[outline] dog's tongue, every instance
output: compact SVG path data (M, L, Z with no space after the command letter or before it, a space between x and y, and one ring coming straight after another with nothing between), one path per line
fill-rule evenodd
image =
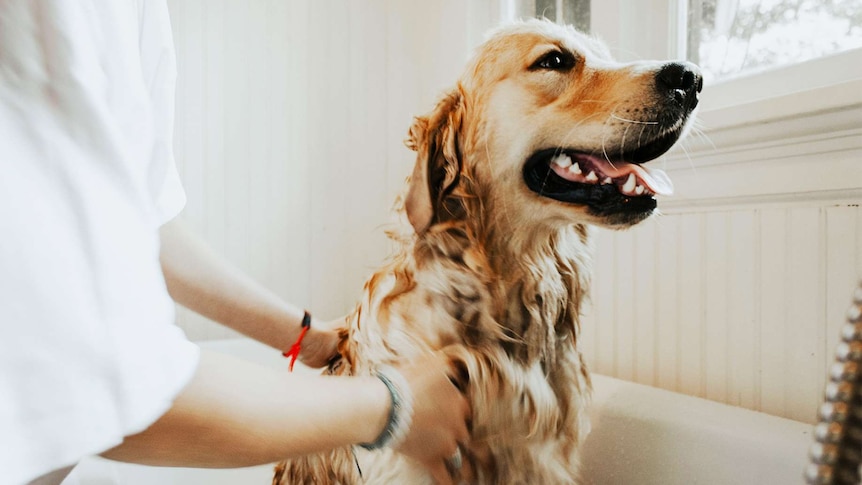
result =
M651 192L661 195L673 195L673 183L664 171L656 168L648 168L644 166L620 161L609 162L606 159L584 154L577 154L570 158L563 156L569 160L561 166L555 163L551 164L552 169L563 178L574 182L587 183L596 183L609 177L619 184L624 183L630 174L634 174L637 179L637 184L646 186ZM579 171L574 174L568 166L573 162L579 164ZM591 171L601 172L594 178L584 177Z
M613 179L617 179L628 176L629 174L634 173L638 180L651 190L653 193L661 195L673 195L673 186L672 182L666 173L662 170L655 168L648 168L644 166L620 161L610 162L603 158L590 156L589 161L597 168L607 176Z
M661 195L672 195L674 188L671 179L663 170L655 168L648 168L641 165L627 164L640 180L644 182L647 187L655 193Z

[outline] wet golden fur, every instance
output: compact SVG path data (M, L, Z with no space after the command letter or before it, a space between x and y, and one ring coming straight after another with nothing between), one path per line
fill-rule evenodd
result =
M630 120L649 112L648 100L654 72L638 64L615 64L601 44L566 27L535 21L502 28L481 46L456 87L446 94L430 114L416 119L409 133L408 146L417 152L416 166L402 204L411 224L402 234L392 235L400 247L392 259L366 282L362 299L350 318L340 349L344 357L332 372L339 374L369 374L377 364L403 361L425 352L445 348L461 371L473 412L472 442L464 454L476 472L475 484L578 484L578 448L589 429L585 411L589 399L590 379L579 346L579 314L588 291L591 266L590 223L621 228L639 221L591 215L585 208L540 197L523 186L521 168L531 153L550 146L626 146L625 137L636 129L616 118ZM389 450L372 453L356 449L362 480L349 448L278 464L274 485L351 483L419 484L432 483L425 472ZM574 52L580 61L569 75L529 70L536 58L552 47Z

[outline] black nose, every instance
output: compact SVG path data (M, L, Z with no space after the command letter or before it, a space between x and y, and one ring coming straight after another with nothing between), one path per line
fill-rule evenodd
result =
M663 95L666 94L688 110L692 110L697 106L698 100L697 94L702 91L703 85L703 78L698 67L692 63L686 62L676 62L664 65L656 75L656 86L659 93Z

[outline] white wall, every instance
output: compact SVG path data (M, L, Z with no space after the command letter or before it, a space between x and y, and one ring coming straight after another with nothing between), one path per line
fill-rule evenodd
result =
M605 374L813 423L838 338L857 278L862 276L862 81L856 82L765 100L748 105L709 110L702 115L701 126L708 136L694 135L663 162L676 187L676 196L660 202L663 214L627 232L600 232L592 310L584 329L591 368Z
M414 156L402 144L413 116L430 110L438 95L454 83L468 55L469 46L476 44L491 21L496 2L447 0L428 2L383 0L169 0L179 67L175 152L189 200L183 215L220 253L285 298L324 317L335 317L352 309L366 276L389 252L381 226L389 220L389 209L412 166ZM224 338L232 333L182 309L178 320L191 339Z

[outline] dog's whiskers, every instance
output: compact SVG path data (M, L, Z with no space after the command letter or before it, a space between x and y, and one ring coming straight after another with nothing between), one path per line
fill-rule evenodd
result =
M538 195L543 195L544 193L544 188L548 179L550 176L551 171L549 170L546 174L543 180L542 185L538 193L540 194Z
M660 123L657 121L642 121L634 120L623 118L619 116L612 112L610 115L611 118L629 123L636 124L653 125L657 125Z
M577 103L595 103L603 105L607 105L612 103L612 101L604 100L583 99L581 99L577 101L579 102Z
M565 135L564 134L563 140L568 139L575 130L582 125L592 118L600 116L600 113L595 113L585 117L571 127Z
M680 148L684 153L690 167L695 174L697 174L697 170L690 153L686 147L685 148L685 143L680 143L679 146Z
M610 130L608 129L608 125L612 117L607 117L603 124L603 132L601 142L601 146L603 155L606 161L608 161L613 166L606 148L606 139Z
M601 115L600 113L595 113L585 117L571 127L567 132L562 138L562 140L568 140L569 138L576 129L591 119ZM555 152L554 156L560 155L565 148L564 146L559 146Z
M506 220L507 224L512 225L512 220L508 208L509 200L505 198L503 200L503 206L501 209L502 215ZM492 164L492 162L489 147L487 142L484 142L485 150L485 159L488 165L490 171Z
M698 126L699 120L695 119L691 126L692 132L699 138L707 143L711 146L713 150L717 150L717 148L708 135Z
M692 155L687 146L692 142L683 135L679 144L678 145L685 155L688 164L693 172L697 174L697 169L693 161ZM697 120L693 121L686 130L686 134L690 131L695 133L700 139L712 146L712 150L716 150L716 147L705 133L696 126Z
M624 131L623 132L621 139L620 147L620 151L621 159L625 151L626 143L626 138L628 130L630 129L632 125L627 125ZM612 162L611 165L613 166Z

